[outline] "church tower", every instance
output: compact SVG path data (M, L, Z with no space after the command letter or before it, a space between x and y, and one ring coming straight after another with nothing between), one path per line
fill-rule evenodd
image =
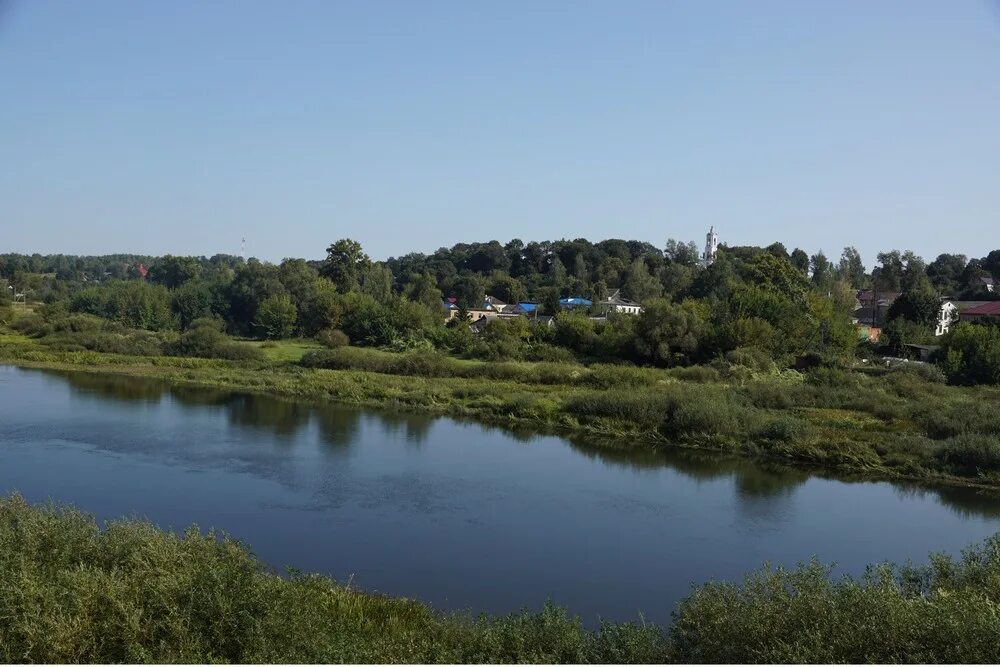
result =
M712 226L706 236L706 244L702 259L703 265L707 267L715 261L718 244L718 234L714 232L714 226Z

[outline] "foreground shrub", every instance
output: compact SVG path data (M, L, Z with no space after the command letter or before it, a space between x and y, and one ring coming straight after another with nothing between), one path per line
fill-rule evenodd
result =
M357 593L325 577L296 574L285 580L273 574L236 541L191 529L181 535L162 532L145 522L112 522L102 529L93 518L70 509L31 507L18 497L0 500L0 633L0 662L122 663L165 662L195 663L462 662L662 662L666 655L666 640L658 628L607 624L599 634L585 631L578 619L551 605L536 613L523 613L497 618L440 615L418 602Z
M1000 537L993 537L977 548L969 549L958 562L947 556L933 556L929 568L881 566L872 568L861 578L832 578L831 569L815 562L792 570L765 568L749 576L742 585L715 582L698 589L680 605L671 634L674 661L689 663L991 663L1000 659L996 638L1000 628L1000 616L995 612L1000 601Z

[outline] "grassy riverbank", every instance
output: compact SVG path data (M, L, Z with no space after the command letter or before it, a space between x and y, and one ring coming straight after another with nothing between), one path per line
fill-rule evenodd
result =
M667 370L623 366L550 363L491 363L459 360L428 351L401 354L354 348L318 351L300 343L265 349L272 358L244 361L161 356L136 356L85 351L59 351L24 336L0 335L0 362L30 367L113 373L312 400L471 417L488 423L549 429L568 434L598 435L607 446L626 448L680 446L711 449L877 477L899 477L1000 486L1000 390L950 387L923 367L851 371L819 367L811 371L756 374L743 367L695 367Z
M996 538L968 552L960 562L938 556L927 569L879 567L862 579L831 580L828 569L816 563L790 571L761 569L740 585L712 583L696 589L676 609L672 626L665 628L643 624L606 624L597 632L588 632L578 620L556 606L502 617L439 613L416 601L365 594L325 577L295 573L279 578L238 543L192 529L182 535L160 531L147 523L125 520L101 526L91 517L68 508L32 507L17 496L0 499L0 657L0 662L134 663L139 662L410 662L660 663L665 662L918 662L941 663L996 662L1000 657L995 638L1000 630L1000 542Z

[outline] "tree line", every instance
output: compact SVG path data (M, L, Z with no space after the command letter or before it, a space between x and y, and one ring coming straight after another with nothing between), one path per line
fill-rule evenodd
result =
M231 335L261 338L318 337L333 344L349 343L397 349L433 347L464 356L537 360L600 359L673 366L723 359L755 367L789 366L804 355L834 359L851 357L860 343L852 322L857 290L871 289L878 294L902 292L887 316L886 342L892 346L929 339L941 297L992 299L985 280L1000 274L1000 249L978 259L944 253L928 263L910 251L883 251L869 271L855 248L845 248L837 261L775 243L765 247L721 245L714 262L704 267L696 245L670 239L660 248L643 241L611 239L594 243L584 239L524 243L517 238L509 242L461 243L429 254L415 253L374 262L356 240L342 239L328 246L324 260L287 259L277 264L227 255L199 257L116 255L94 257L0 254L0 275L55 308L95 315L138 329L186 331L210 318ZM480 308L487 293L509 304L529 300L540 304L536 312L557 317L556 327L523 318L496 321L476 336L461 321L444 324L443 300L452 296L460 309ZM595 319L580 311L562 312L558 299L574 295L600 300L615 290L645 306L642 315Z

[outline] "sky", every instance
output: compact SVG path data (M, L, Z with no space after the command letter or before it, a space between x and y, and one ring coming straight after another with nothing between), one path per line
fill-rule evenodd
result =
M474 241L635 238L663 247L667 238L703 242L710 225L731 245L782 243L836 258L845 245L855 245L870 264L878 250L911 249L930 260L942 251L981 256L1000 245L1000 3L993 0L802 0L516 1L143 1L0 1L0 252L190 254L240 253L274 261L287 257L321 258L331 241L350 236L377 259Z

